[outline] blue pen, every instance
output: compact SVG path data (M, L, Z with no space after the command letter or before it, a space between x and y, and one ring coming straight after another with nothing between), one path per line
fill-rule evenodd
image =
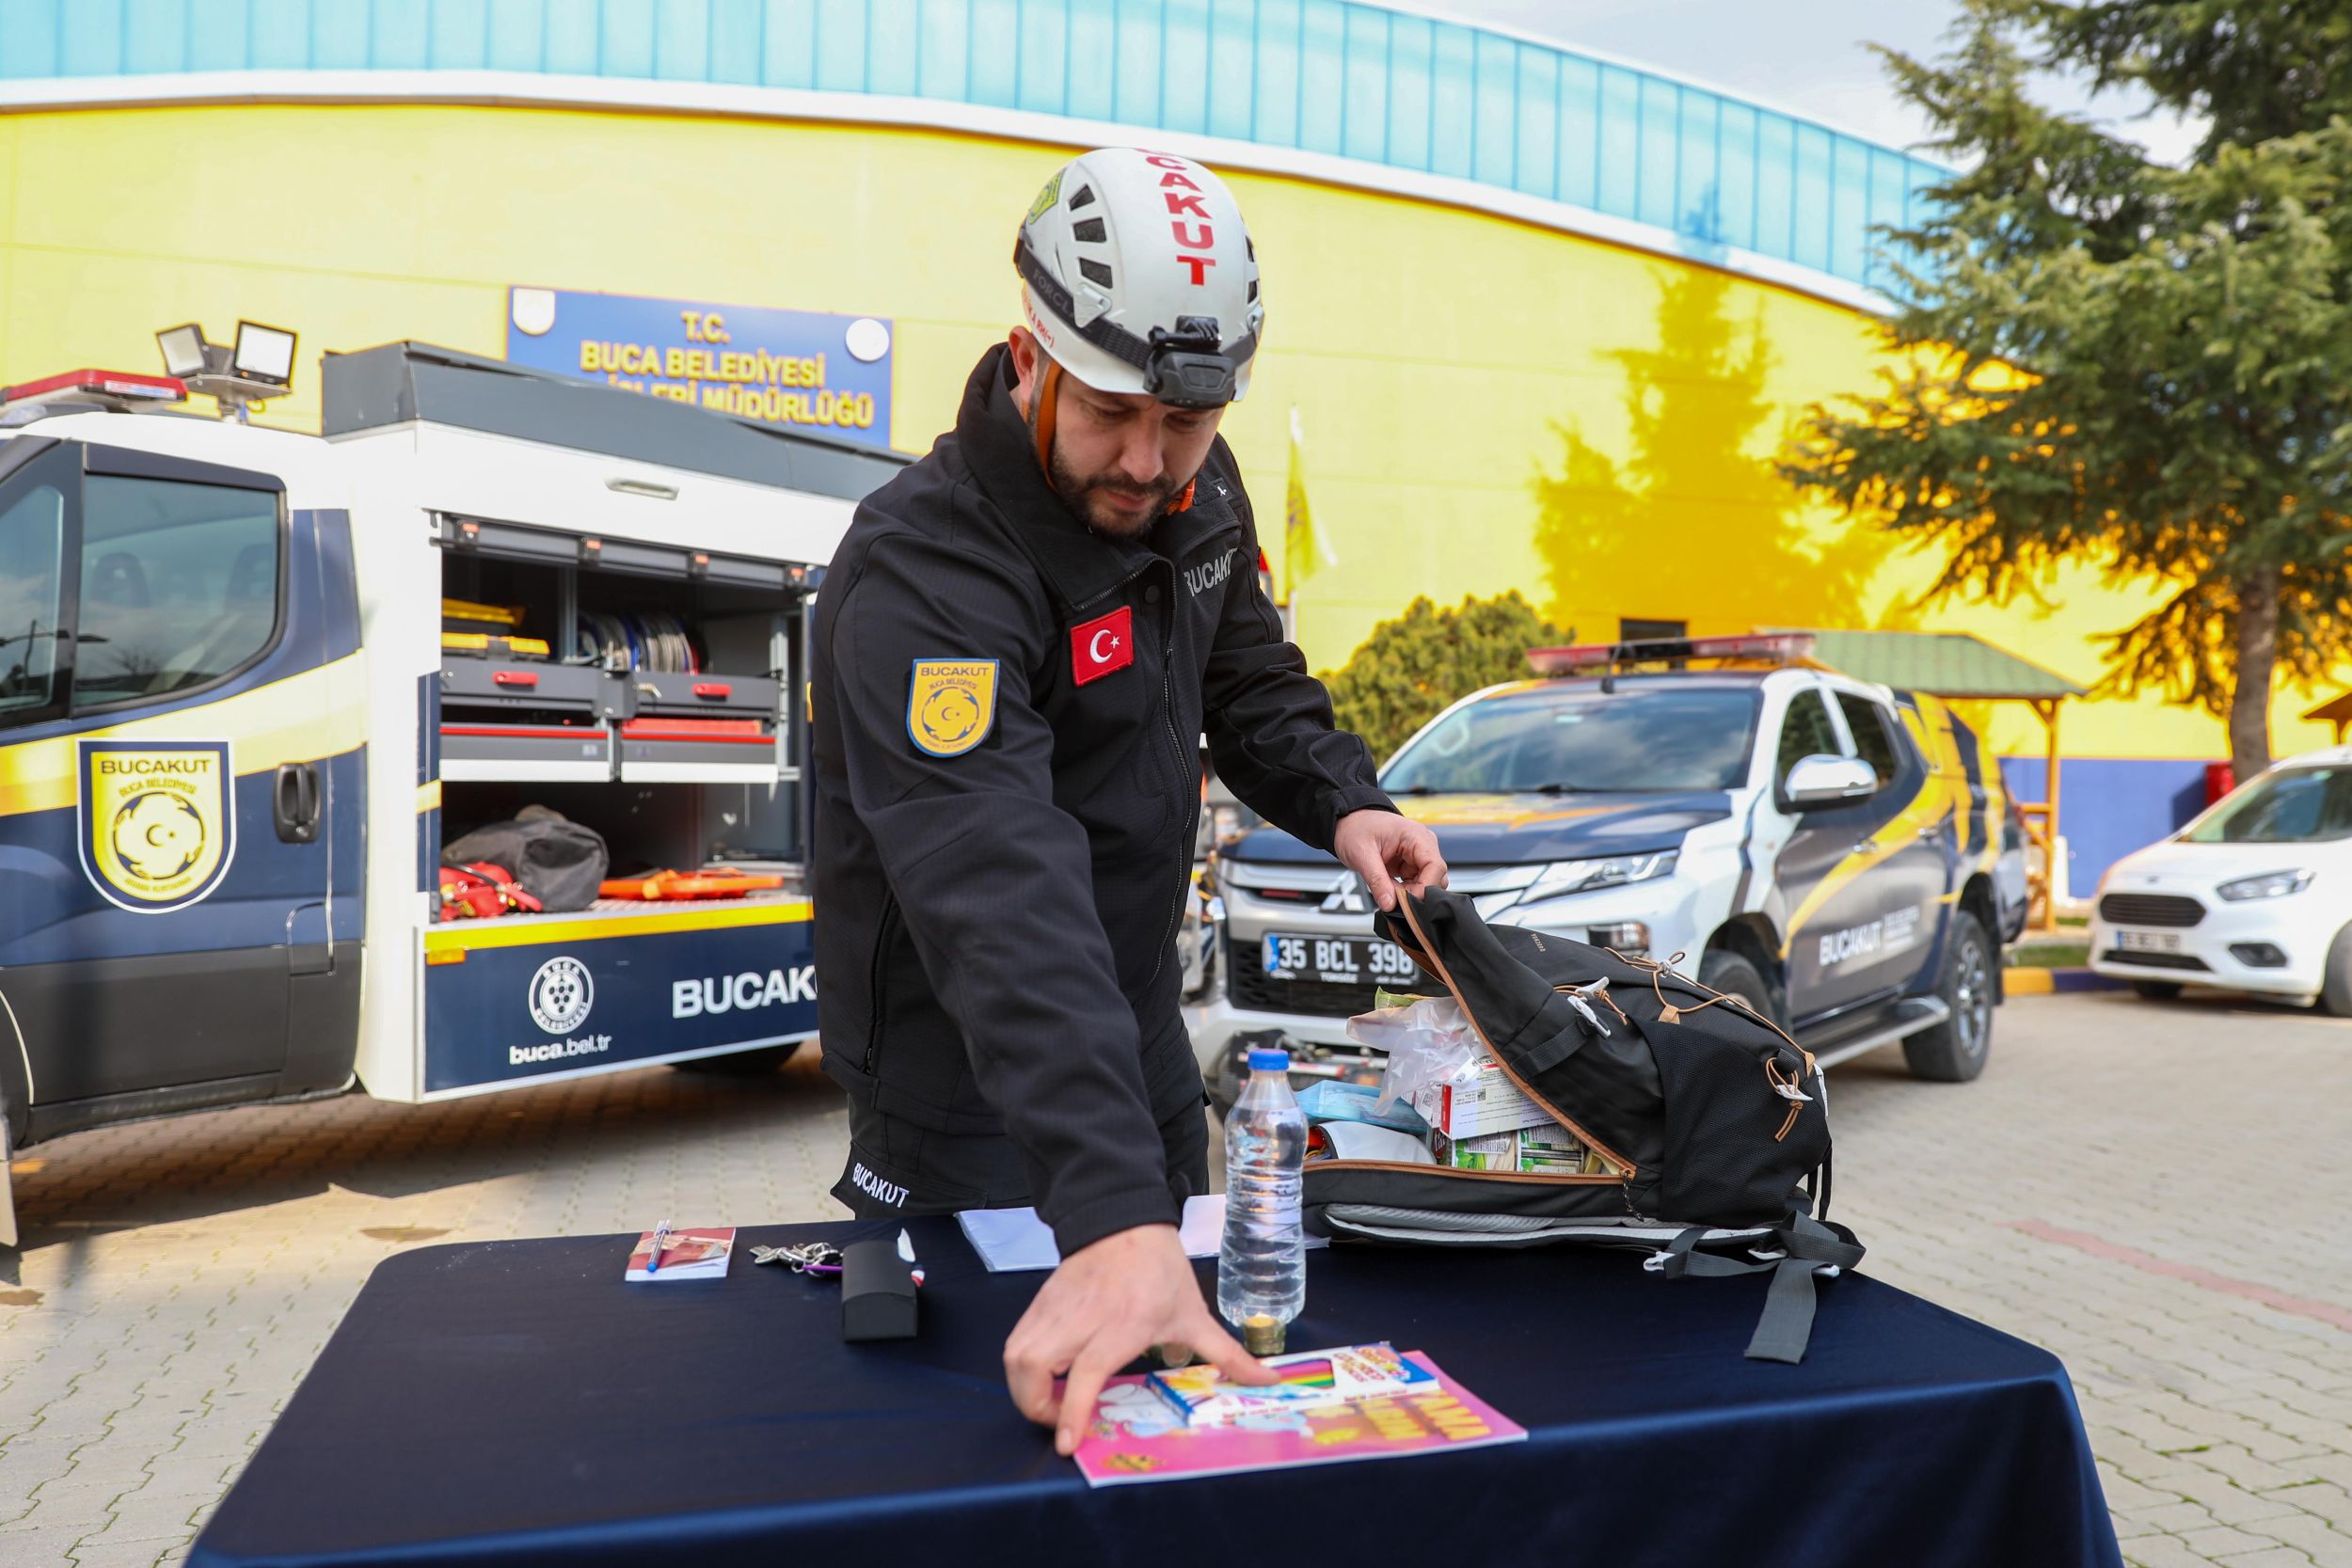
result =
M665 1218L660 1222L654 1234L649 1257L645 1271L649 1275L658 1271L672 1224L671 1219Z

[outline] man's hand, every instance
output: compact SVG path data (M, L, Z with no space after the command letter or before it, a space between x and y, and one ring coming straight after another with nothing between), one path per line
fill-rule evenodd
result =
M1380 911L1392 911L1396 905L1395 884L1401 882L1416 895L1446 884L1448 872L1432 830L1389 810L1365 809L1349 813L1339 820L1334 841L1334 855L1359 876Z
M1095 1412L1102 1386L1124 1366L1154 1344L1186 1346L1235 1382L1262 1386L1277 1377L1249 1355L1212 1317L1174 1226L1152 1225L1114 1233L1067 1257L1047 1281L1007 1341L1004 1357L1009 1387L1017 1408L1039 1424L1057 1426L1056 1448L1064 1457L1073 1452ZM1058 1399L1055 1396L1054 1378L1067 1371L1067 1386Z

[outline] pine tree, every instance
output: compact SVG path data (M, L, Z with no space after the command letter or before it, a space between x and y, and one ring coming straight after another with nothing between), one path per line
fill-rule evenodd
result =
M1454 701L1484 687L1530 676L1527 650L1565 641L1515 590L1486 600L1466 596L1459 607L1440 609L1425 596L1416 597L1398 619L1379 623L1341 670L1322 674L1333 700L1338 727L1361 735L1376 757L1385 759L1421 726Z
M1931 189L1926 221L1892 235L1904 301L1886 329L1902 360L1883 395L1837 412L1817 406L1783 474L1805 488L1947 550L1930 599L1981 593L1998 603L2030 595L2058 562L2092 563L2115 582L2158 585L2156 608L2108 636L2102 692L2155 690L2225 717L2240 778L2269 762L2268 701L2279 672L2308 686L2343 658L2352 614L2352 22L2344 4L2207 0L1968 0L1953 51L1931 64L1886 53L1898 90L1926 112L1960 172ZM2210 119L2210 135L2185 167L2164 166L2126 138L2032 102L2026 82L2035 70L2087 72L2096 84L2137 87L2163 107Z

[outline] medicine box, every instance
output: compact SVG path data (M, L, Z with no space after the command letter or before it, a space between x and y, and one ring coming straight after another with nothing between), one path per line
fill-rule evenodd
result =
M1459 1169L1569 1175L1590 1173L1599 1168L1581 1143L1553 1122L1543 1125L1454 1140L1441 1133L1432 1134L1431 1150L1438 1164Z
M1520 1091L1491 1055L1481 1057L1475 1078L1467 1085L1426 1085L1413 1097L1413 1106L1433 1130L1457 1141L1539 1124L1557 1127L1557 1123L1542 1107Z

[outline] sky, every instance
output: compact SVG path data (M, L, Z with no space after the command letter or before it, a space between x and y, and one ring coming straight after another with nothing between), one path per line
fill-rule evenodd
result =
M1412 8L1501 26L1677 73L1888 145L1906 147L1925 139L1930 130L1917 112L1896 97L1869 43L1883 44L1914 55L1933 55L1961 9L1955 0L1419 0ZM2089 99L2071 82L2044 81L2043 100L2057 107L2093 114L2168 161L2185 157L2197 139L2196 128L2177 120L2134 117L2134 103Z

